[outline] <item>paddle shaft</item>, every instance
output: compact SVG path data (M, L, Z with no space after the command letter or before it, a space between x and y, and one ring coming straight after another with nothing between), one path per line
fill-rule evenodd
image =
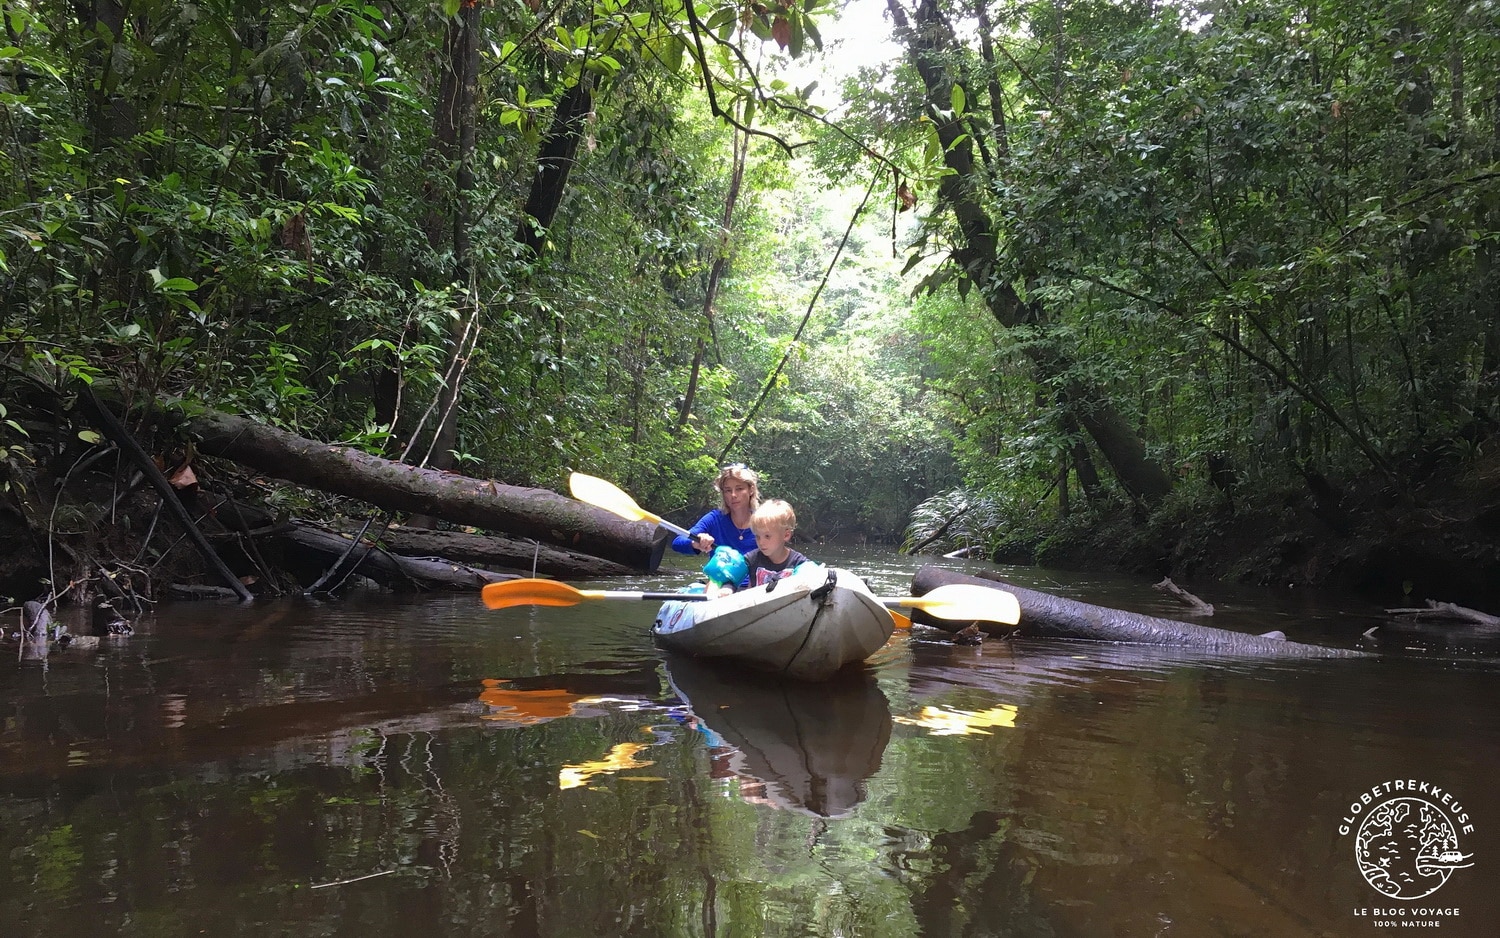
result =
M581 599L595 599L632 601L681 602L702 601L712 598L705 593L689 593L666 591L653 592L641 591L579 590Z
M689 530L675 524L653 514L648 514L647 520L652 520L657 525L675 534L686 537L693 538Z

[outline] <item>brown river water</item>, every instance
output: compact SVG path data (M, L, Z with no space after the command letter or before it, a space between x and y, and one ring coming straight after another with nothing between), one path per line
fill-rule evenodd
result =
M830 684L787 687L668 656L651 642L652 603L589 602L575 607L487 611L474 595L405 598L370 591L338 602L181 603L159 608L131 637L27 660L0 643L0 936L134 935L567 936L1334 936L1397 933L1500 935L1500 637L1465 625L1398 625L1351 597L1185 583L1221 610L1205 624L1375 652L1368 658L1303 661L1211 657L1185 650L1020 640L959 647L932 630L901 631L864 669ZM1016 584L1154 615L1179 617L1178 607L1144 582L1006 567ZM920 560L881 553L819 554L866 576L879 594L903 594ZM684 584L684 572L589 586L660 589Z

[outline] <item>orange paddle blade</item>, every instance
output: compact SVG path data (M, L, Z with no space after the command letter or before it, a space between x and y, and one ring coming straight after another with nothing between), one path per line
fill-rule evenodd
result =
M487 584L482 588L482 600L488 608L499 609L522 605L553 606L571 606L588 598L582 591L558 581L538 578L524 578Z
M893 622L894 629L911 629L913 624L911 619L905 615L893 609L888 610Z

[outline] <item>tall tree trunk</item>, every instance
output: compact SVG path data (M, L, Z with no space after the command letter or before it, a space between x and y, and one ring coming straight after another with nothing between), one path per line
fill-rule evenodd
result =
M96 152L136 132L135 112L129 101L116 92L121 77L116 64L127 19L125 7L119 0L74 0L74 10L82 31L93 76L89 98L89 129L92 145Z
M1477 248L1476 273L1477 295L1476 312L1483 329L1483 356L1476 410L1482 415L1493 421L1500 421L1500 300L1496 297L1500 288L1500 252L1493 240L1487 239ZM1500 88L1492 94L1490 108L1493 122L1489 143L1489 157L1492 161L1500 160ZM1500 223L1500 208L1489 209L1490 230L1494 230L1496 223Z
M583 71L575 84L568 88L558 100L552 123L538 153L536 168L526 202L522 210L515 237L532 258L540 258L544 252L549 230L556 221L572 170L576 164L578 149L584 138L593 106L593 85L589 73ZM563 339L566 322L559 313L554 312L551 331L554 355L561 357L564 351ZM544 366L538 362L532 373L532 392L536 393L544 373Z
M553 121L539 151L536 170L516 235L516 240L527 248L533 257L540 257L548 229L553 225L565 193L569 176L576 163L578 147L582 141L593 106L592 81L586 72L558 100Z
M444 157L454 179L454 194L448 219L454 259L453 282L468 285L471 279L469 194L474 186L472 156L475 144L480 7L476 4L464 4L448 24L443 48L443 70L433 131L438 152ZM467 306L467 314L454 319L450 338L451 346L443 383L432 419L436 421L427 455L416 460L435 469L450 469L455 463L453 454L457 440L457 409L465 368L477 327L478 306L472 303Z
M887 0L899 38L906 43L908 57L920 75L927 93L928 113L936 127L950 173L939 182L939 198L952 211L960 233L951 254L952 262L977 286L995 320L1009 328L1040 321L1042 310L1036 303L1023 303L1013 284L997 272L997 238L994 224L979 198L985 181L973 158L972 135L962 116L950 111L953 81L943 63L962 52L936 0L920 0L912 22L898 0ZM1085 383L1073 373L1071 357L1066 350L1035 341L1026 345L1039 381L1062 380L1064 395L1126 492L1145 506L1158 503L1170 489L1170 479L1158 464L1147 458L1144 442L1100 388Z

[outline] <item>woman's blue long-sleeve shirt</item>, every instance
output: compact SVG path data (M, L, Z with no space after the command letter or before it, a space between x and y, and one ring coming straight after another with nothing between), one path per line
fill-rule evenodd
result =
M714 538L715 546L729 546L743 554L747 554L758 547L752 529L741 529L734 525L729 515L720 509L713 509L703 516L690 530L691 537L679 535L672 542L673 549L680 553L693 554L692 538L701 533L706 533Z

